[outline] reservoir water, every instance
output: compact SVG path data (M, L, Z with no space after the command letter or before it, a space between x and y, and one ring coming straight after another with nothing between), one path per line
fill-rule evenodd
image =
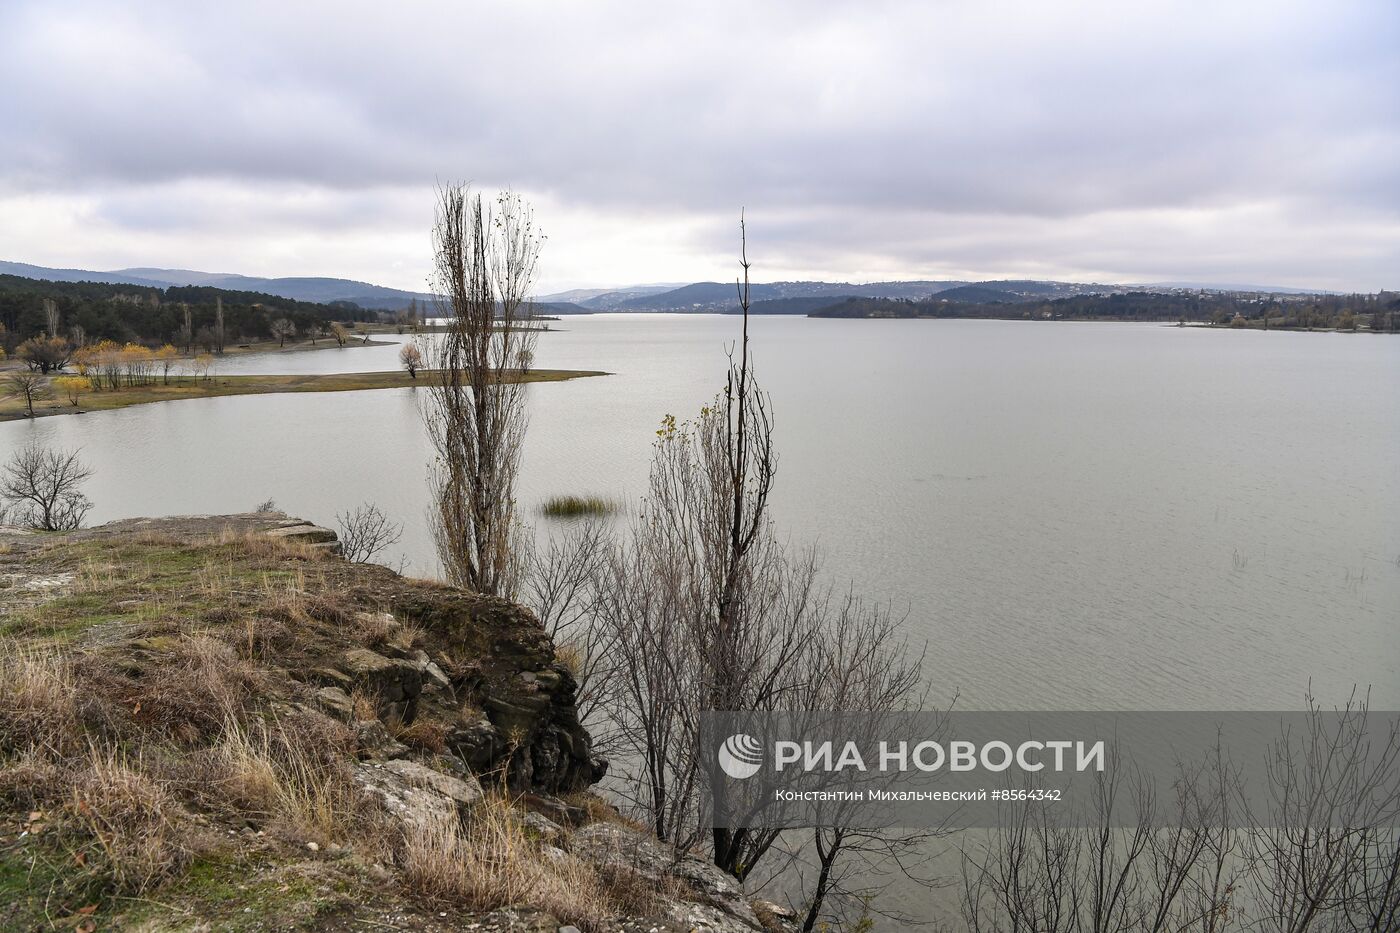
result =
M1353 683L1370 687L1375 708L1400 705L1400 340L1368 335L1211 330L1154 325L973 321L843 321L767 316L751 323L759 379L772 396L780 458L774 511L783 535L820 543L830 575L906 612L911 634L929 642L928 669L938 697L960 692L962 708L1265 709L1297 706L1308 683L1324 703L1340 702ZM373 501L407 526L399 554L413 573L434 574L436 565L425 523L427 444L411 389L195 400L0 425L0 455L32 439L84 450L95 522L136 515L243 511L270 497L287 512L324 524L362 501ZM689 416L719 390L739 320L725 316L599 315L564 319L538 341L537 366L607 370L614 375L530 387L532 419L523 465L520 501L529 512L551 493L594 493L635 498L643 492L651 440L662 415ZM396 368L398 345L227 358L217 373L361 371Z

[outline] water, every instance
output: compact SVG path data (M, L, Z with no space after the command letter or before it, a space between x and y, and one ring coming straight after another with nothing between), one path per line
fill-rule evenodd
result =
M1256 709L1295 707L1308 683L1325 703L1341 700L1353 683L1370 686L1376 708L1400 707L1400 341L1381 336L1213 331L1152 325L968 321L828 321L781 317L751 324L759 376L773 397L780 459L775 512L784 534L821 544L830 574L907 610L911 634L929 641L929 672L938 697L960 693L963 708ZM427 448L412 389L195 400L0 426L0 455L30 438L81 448L94 473L92 521L139 515L240 511L270 497L292 514L333 525L337 513L370 499L407 525L401 554L415 572L433 573L436 565L425 524ZM531 387L532 422L523 464L521 502L528 510L556 492L640 495L655 429L663 414L690 415L720 388L737 318L715 316L599 315L561 321L538 341L537 366L609 370L612 376ZM398 341L391 345L229 358L219 372L330 372L396 368Z

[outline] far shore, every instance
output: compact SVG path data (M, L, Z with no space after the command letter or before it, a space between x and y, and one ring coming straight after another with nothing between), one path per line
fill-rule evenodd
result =
M51 386L52 397L35 402L34 418L111 410L149 403L213 397L308 392L334 392L429 386L434 378L434 370L419 370L416 380L405 371L290 375L244 375L212 376L206 379L182 375L167 384L163 382L98 391L82 391L75 406L58 388ZM534 369L511 374L511 382L555 382L584 377L609 375L601 371ZM29 418L23 400L13 397L0 398L0 422Z

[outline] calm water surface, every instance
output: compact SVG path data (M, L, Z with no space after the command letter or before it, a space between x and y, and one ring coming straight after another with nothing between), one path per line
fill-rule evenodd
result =
M1309 680L1324 703L1340 699L1353 683L1371 686L1376 707L1400 707L1400 340L1380 336L1207 331L1154 325L759 318L751 326L760 379L773 396L780 460L775 512L795 541L819 541L832 576L906 609L913 633L926 638L935 690L969 708L1294 708ZM0 426L0 455L32 438L82 449L92 467L93 522L138 515L247 510L268 497L293 514L331 525L337 512L371 499L408 525L402 552L415 571L432 574L436 566L425 524L427 446L412 389L197 400ZM720 388L737 319L717 316L599 315L562 321L538 343L539 367L605 369L614 376L531 387L532 422L524 458L521 497L527 508L558 492L641 495L653 433L663 414L691 415ZM228 359L217 372L331 372L397 368L398 344Z

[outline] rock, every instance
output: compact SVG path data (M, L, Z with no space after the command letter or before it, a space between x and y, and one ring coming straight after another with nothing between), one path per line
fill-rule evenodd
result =
M359 758L366 758L383 760L401 758L409 754L410 750L407 746L390 736L383 722L379 720L355 722Z
M266 536L279 539L295 541L308 544L328 544L338 542L338 537L335 531L308 523L293 521L278 527L267 530L263 532Z
M355 783L369 796L377 800L385 810L405 828L428 825L435 819L455 819L457 815L457 801L435 790L410 784L401 776L378 765L362 763L356 766L353 776Z
M425 676L424 690L431 685L441 689L451 689L451 681L438 665L429 659L422 667L422 671Z
M731 877L705 860L678 853L647 835L620 824L610 823L595 823L575 831L570 840L571 850L576 857L601 865L630 870L654 882L670 877L684 881L704 903L696 904L680 902L667 914L677 921L701 930L732 931L761 929L761 925L753 909L744 898L742 889Z
M479 783L474 776L455 777L406 759L386 761L382 767L396 775L410 786L432 790L452 800L461 806L470 806L480 801L484 795Z
M349 695L342 688L331 686L316 689L313 698L318 706L329 715L342 721L350 721L354 714L354 704Z
M564 829L558 824L537 812L527 812L523 820L526 830L534 834L546 845L556 848L564 839L566 834Z
M587 819L587 813L583 808L569 804L559 798L548 795L530 794L524 797L523 801L527 810L532 813L542 815L554 822L574 826L582 825Z
M348 651L342 656L339 666L355 683L379 701L381 715L393 717L404 723L411 722L415 716L422 685L422 674L417 664L412 661L388 657L366 648L356 648Z

